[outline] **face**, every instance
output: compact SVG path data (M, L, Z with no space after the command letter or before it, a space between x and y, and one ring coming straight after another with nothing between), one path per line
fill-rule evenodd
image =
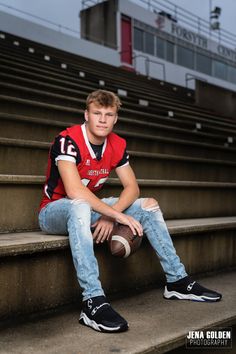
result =
M108 107L104 107L96 104L95 103L91 103L88 110L85 111L86 129L88 137L90 142L94 144L102 144L106 138L112 130L114 125L116 122L118 117L117 114L117 108L112 106Z

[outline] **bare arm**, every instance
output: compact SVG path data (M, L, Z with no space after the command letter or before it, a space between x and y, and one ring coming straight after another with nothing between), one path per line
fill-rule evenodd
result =
M87 201L93 209L101 214L114 219L118 222L129 226L134 234L141 234L142 230L141 226L136 220L125 215L104 203L91 192L88 188L84 186L79 175L76 165L72 162L69 161L59 160L58 165L59 172L63 182L67 196L71 199L81 199Z
M126 165L128 166L118 167L116 170L117 175L123 186L123 189L121 193L117 203L113 205L113 208L117 210L118 211L122 212L132 204L138 198L140 193L136 178L133 170L130 165Z
M115 170L121 182L123 189L121 193L117 202L113 206L114 209L120 212L122 212L132 204L139 196L139 188L136 179L135 175L130 165L120 167ZM97 242L102 242L109 237L112 231L113 227L113 221L109 218L103 216L92 226L96 227L94 233L94 237L99 241ZM143 235L140 232L139 235Z

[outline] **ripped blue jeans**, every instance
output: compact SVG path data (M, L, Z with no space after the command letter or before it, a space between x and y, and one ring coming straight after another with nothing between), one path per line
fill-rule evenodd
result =
M85 201L73 200L63 198L48 204L39 212L39 224L42 231L51 234L69 235L69 241L74 265L79 283L83 291L83 301L92 297L99 296L104 294L99 278L99 272L97 260L94 253L94 244L90 226L95 223L101 215L91 209L89 204ZM179 280L187 275L184 266L177 255L174 247L161 211L158 205L151 208L144 208L143 205L145 198L139 198L131 206L124 211L124 213L132 216L142 224L144 232L160 260L161 265L166 276L167 282L173 282ZM117 201L117 198L111 197L102 199L103 202L111 206Z

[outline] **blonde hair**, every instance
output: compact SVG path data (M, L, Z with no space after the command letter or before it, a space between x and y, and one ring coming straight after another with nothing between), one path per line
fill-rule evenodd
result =
M86 109L89 110L89 106L91 103L95 103L97 105L104 107L117 107L117 113L121 106L121 102L118 96L113 93L114 92L103 90L96 90L89 94L86 100Z

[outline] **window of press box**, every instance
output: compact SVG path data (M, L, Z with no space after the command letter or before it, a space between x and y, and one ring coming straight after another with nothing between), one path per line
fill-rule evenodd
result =
M156 37L156 56L160 58L164 58L165 56L165 41L162 39L158 37Z
M166 43L166 60L170 62L174 62L174 44L168 41Z
M225 63L224 65L224 63L220 61L215 60L213 61L214 65L214 76L220 79L227 80L227 67Z
M187 67L191 69L195 68L194 67L194 52L191 50L181 46L177 46L177 64Z
M154 55L154 35L150 33L146 32L145 33L145 49L144 51L149 54L152 55Z
M144 31L143 31L138 28L134 27L134 49L141 51L144 51Z
M236 67L228 66L228 81L232 82L232 83L236 84Z
M200 72L204 73L208 75L212 75L212 62L211 58L208 57L204 55L197 53L196 56L196 70Z

